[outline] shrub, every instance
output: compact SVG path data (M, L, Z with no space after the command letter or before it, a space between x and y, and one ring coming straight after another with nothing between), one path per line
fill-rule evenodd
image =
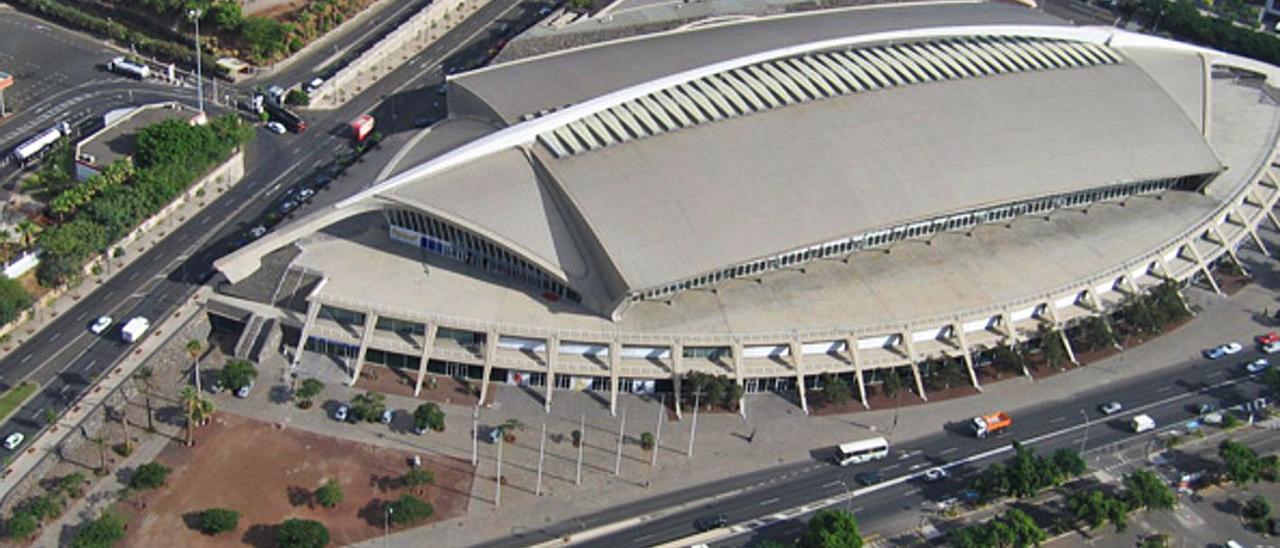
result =
M640 444L643 449L648 450L652 449L654 445L655 441L654 434L647 432L645 432L640 435Z
M391 512L389 517L390 521L398 525L410 525L426 519L432 515L434 511L433 507L428 503L412 495L405 494L391 504Z
M125 533L125 523L123 517L111 511L102 512L100 517L90 522L76 532L71 543L72 548L104 548L112 546L123 538Z
M425 469L419 468L413 468L401 476L401 481L405 486L412 487L416 487L434 482L434 478L433 473Z
M140 465L129 481L129 487L135 489L152 489L160 487L164 484L170 469L161 464L154 462Z
M15 320L22 312L30 307L33 301L31 296L20 283L6 276L0 276L0 324L6 324Z
M852 392L848 384L837 376L829 373L821 375L820 380L823 391L823 397L826 401L836 405L847 403L852 399Z
M318 521L293 518L284 521L278 528L276 540L279 548L324 548L329 544L330 536L326 527Z
M296 89L292 89L286 94L285 101L286 105L298 106L302 106L304 107L309 105L311 99L309 95L304 91Z
M232 510L220 508L209 508L200 513L199 525L201 532L210 535L215 535L227 532L234 531L238 526L239 512Z
M35 516L28 512L16 512L10 519L5 522L5 536L10 539L20 541L24 541L33 537L39 526L39 521Z
M417 407L414 412L414 417L415 427L419 429L430 429L434 431L443 431L445 428L445 413L434 403L427 402Z
M344 500L344 494L340 484L336 480L330 479L322 486L316 490L315 495L317 502L326 508L334 508Z
M375 392L369 391L364 394L357 395L353 398L351 407L352 413L357 420L363 420L369 422L377 422L386 408L385 403L385 395Z
M220 378L222 385L233 392L245 386L252 384L258 373L252 362L240 359L229 360L220 373Z

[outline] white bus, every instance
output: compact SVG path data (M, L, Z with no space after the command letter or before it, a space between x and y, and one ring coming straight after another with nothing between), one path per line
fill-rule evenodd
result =
M838 447L837 462L842 466L847 466L851 464L857 464L885 458L889 453L889 443L883 436L868 439L842 444Z

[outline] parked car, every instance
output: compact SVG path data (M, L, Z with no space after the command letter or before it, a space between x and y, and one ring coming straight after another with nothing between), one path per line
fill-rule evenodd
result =
M308 188L302 188L297 191L297 199L302 201L306 201L312 198L315 194L315 190Z
M291 199L283 201L280 205L279 208L280 213L284 214L288 214L292 212L298 208L299 204L297 201Z
M1264 371L1269 367L1269 362L1267 358L1259 358L1245 364L1245 368L1249 373L1254 374Z
M496 444L501 436L503 431L499 428L495 427L490 429L487 433L487 440L492 444Z
M1210 359L1219 359L1226 356L1236 354L1242 350L1242 346L1235 342L1230 342L1204 351L1204 356Z
M720 528L726 527L728 523L727 517L723 514L714 514L700 517L694 521L695 528L700 532L704 532Z
M105 315L98 318L90 327L90 331L95 334L102 334L112 325L114 321L112 317L108 315Z
M242 399L247 398L250 394L252 390L253 386L253 382L244 385L235 391L235 396Z
M1112 415L1122 410L1123 408L1122 404L1116 401L1112 401L1103 404L1098 407L1099 411L1105 415Z
M1280 341L1264 344L1261 349L1264 353L1271 354L1275 353L1280 352Z
M390 424L394 417L394 409L385 409L381 415L380 420L381 424Z
M926 470L922 476L922 478L925 482L932 483L943 480L949 477L949 473L944 469L940 467L936 467Z
M306 94L314 94L317 89L324 84L325 80L319 77L317 77L308 82L305 88Z
M259 225L250 229L247 234L249 240L255 240L260 238L266 234L268 230L265 226Z
M1212 413L1217 410L1216 404L1211 403L1201 403L1197 408L1197 415L1206 415Z
M284 125L279 122L271 121L266 124L266 128L273 133L280 134L285 134L287 131Z
M316 176L312 184L312 188L317 190L322 189L328 186L333 180L331 176L327 174L321 174Z
M431 118L427 117L419 117L414 119L414 127L419 128L423 128L428 127L431 123Z
M427 427L422 425L415 424L413 431L416 435L422 435L427 431Z
M876 471L865 471L857 474L855 478L858 483L864 486L869 486L881 483L884 479L880 472Z
M1278 342L1280 342L1280 336L1274 331L1272 331L1255 337L1255 341L1256 341L1258 345L1266 345Z
M348 418L350 407L346 404L341 404L335 411L333 416L334 420L341 421L345 422Z
M25 438L24 434L20 432L15 432L6 437L3 444L5 449L11 451L15 449L20 445L21 445Z

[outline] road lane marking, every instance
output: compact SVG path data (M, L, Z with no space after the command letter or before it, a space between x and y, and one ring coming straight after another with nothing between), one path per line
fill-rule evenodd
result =
M24 364L30 360L32 356L32 354L28 353L20 360L20 363Z
M780 501L780 497L773 497L762 501L757 505L761 506L767 506Z
M952 447L939 452L939 455L944 455L956 452L959 449L956 447Z
M826 488L833 487L840 485L841 485L841 481L838 480L836 481L829 482L823 485L822 487Z
M1163 393L1176 389L1177 387L1173 385L1167 385L1169 386L1160 387L1154 390L1158 393Z
M1066 418L1068 417L1059 417L1052 419L1048 422L1051 424L1062 422L1068 419Z

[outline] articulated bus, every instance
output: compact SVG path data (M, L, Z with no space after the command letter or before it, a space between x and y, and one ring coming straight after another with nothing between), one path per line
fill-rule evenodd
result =
M868 439L842 444L838 448L836 460L842 466L864 463L869 461L883 459L889 455L889 443L883 436Z

